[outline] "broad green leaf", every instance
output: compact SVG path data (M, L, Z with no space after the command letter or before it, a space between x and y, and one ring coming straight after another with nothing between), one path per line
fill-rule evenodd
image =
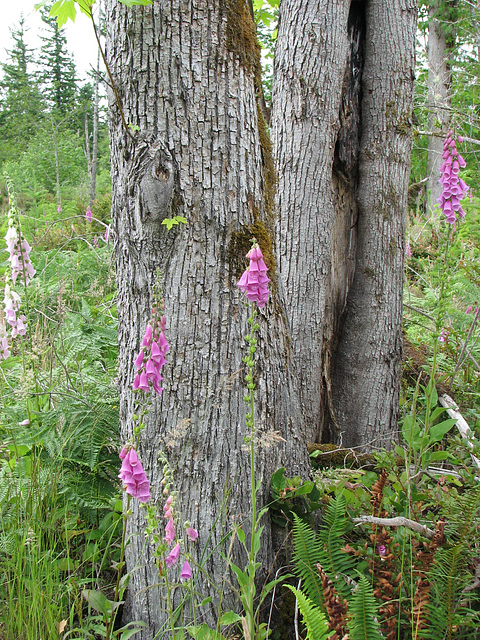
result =
M248 584L249 580L248 575L244 572L237 566L235 564L231 563L231 567L232 569L236 575L240 586L244 587Z
M223 635L209 628L205 622L202 626L198 626L187 627L187 631L189 635L197 640L225 640Z
M245 533L241 527L236 528L236 532L241 543L244 544L245 544Z
M448 419L440 423L431 427L428 434L430 442L436 442L442 439L447 432L456 424L457 420L455 419Z
M228 611L223 614L220 619L219 623L221 626L225 626L233 624L240 621L242 617L238 614L232 611Z

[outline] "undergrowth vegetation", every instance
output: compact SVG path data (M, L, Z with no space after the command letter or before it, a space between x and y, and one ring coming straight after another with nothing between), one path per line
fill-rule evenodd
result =
M254 368L256 317L252 306L246 363L249 373L247 394L253 531L250 546L241 526L233 530L250 559L245 569L233 565L244 615L219 611L217 630L199 624L181 627L181 614L171 606L171 627L175 638L245 638L357 640L470 639L480 637L480 483L480 322L480 199L476 196L478 170L469 169L464 176L471 190L464 203L465 219L449 226L439 211L431 216L420 186L426 163L424 149L414 150L405 280L404 359L398 444L392 452L380 451L366 457L355 451L312 448L312 478L286 478L281 468L272 476L270 516L290 542L291 561L281 578L274 578L259 594L256 577L265 510L256 501L258 486L255 482ZM131 638L137 629L134 625L121 628L120 601L128 582L124 575L125 521L118 475L122 450L122 480L131 480L136 466L135 442L121 443L118 424L116 287L112 253L108 160L105 130L100 145L97 198L90 207L85 191L89 176L76 127L38 132L18 158L4 150L0 236L10 238L9 257L1 258L0 269L10 316L0 325L0 640ZM189 548L199 535L190 522L176 532L169 484L164 489L168 536L162 539L157 530L158 515L152 505L147 533L157 546L157 562L170 599L168 570L181 556L183 588L193 592ZM148 390L152 370L159 390L163 360L145 333L134 390ZM283 612L277 628L265 623L260 604L272 601ZM27 276L24 267L12 278L16 242L37 273ZM254 6L265 28L276 19L278 2L271 0L268 11L256 0ZM55 167L51 149L54 133L62 171ZM160 339L162 320L149 329ZM138 440L143 419L140 411L134 437ZM168 229L185 218L166 219ZM288 597L294 594L296 605L288 610ZM136 483L128 498L139 499ZM465 153L467 167L475 152ZM192 594L193 617L198 594ZM159 301L155 313L164 314Z

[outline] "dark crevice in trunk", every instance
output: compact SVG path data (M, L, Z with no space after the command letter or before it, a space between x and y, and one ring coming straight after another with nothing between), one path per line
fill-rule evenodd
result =
M334 170L349 182L356 178L358 171L358 161L360 145L361 107L362 92L361 87L364 56L365 22L365 4L363 0L353 0L351 4L348 21L348 33L350 44L350 52L346 65L339 118L340 122L340 127L335 147Z
M334 190L334 203L336 214L333 232L331 291L332 308L326 310L330 315L330 321L325 323L329 335L324 335L324 343L322 356L323 366L322 386L323 422L320 426L319 441L323 443L340 441L340 428L337 422L333 405L331 375L349 288L354 276L356 243L357 205L356 201L358 177L361 127L362 77L364 61L364 45L366 29L365 4L364 0L352 0L348 20L348 33L350 49L346 62L339 116L339 128L335 149L332 182Z

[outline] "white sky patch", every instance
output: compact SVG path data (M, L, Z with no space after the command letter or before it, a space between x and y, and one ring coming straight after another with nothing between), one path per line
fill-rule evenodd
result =
M22 12L25 19L27 45L34 50L38 59L42 42L38 35L45 35L45 26L41 19L39 12L34 7L38 0L0 0L2 7L2 18L0 22L0 62L8 62L9 58L5 50L11 50L13 46L10 29L17 30ZM78 78L82 81L86 79L86 74L92 67L96 69L97 55L97 46L91 22L86 16L78 12L75 23L69 21L65 27L68 51L73 54Z

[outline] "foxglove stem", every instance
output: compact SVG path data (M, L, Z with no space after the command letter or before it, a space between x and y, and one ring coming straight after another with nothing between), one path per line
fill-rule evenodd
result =
M126 542L126 530L127 520L131 498L131 496L127 494L127 504L126 511L122 513L123 522L122 531L122 535L120 551L120 560L117 566L117 575L114 594L114 600L115 604L119 600L120 582L123 570ZM113 631L116 615L118 608L111 613L110 619L106 622L106 633L105 640L110 640L112 629Z
M248 630L251 638L256 638L254 605L256 562L255 538L258 529L257 514L257 491L255 479L255 410L254 393L255 389L254 378L254 358L257 342L255 335L260 326L256 323L257 312L254 302L248 302L249 314L250 333L245 338L248 345L248 354L243 358L247 368L246 380L248 392L244 399L250 409L246 416L247 436L250 446L250 469L252 516L250 549L248 571L250 581L245 590L245 616Z

